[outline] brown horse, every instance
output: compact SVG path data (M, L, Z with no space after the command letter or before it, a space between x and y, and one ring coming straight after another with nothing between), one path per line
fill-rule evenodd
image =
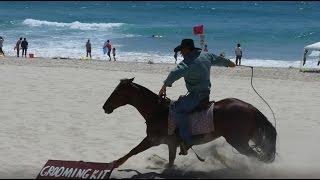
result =
M277 133L274 127L260 111L251 105L243 101L233 98L228 98L214 103L213 114L214 132L207 134L192 136L193 141L195 145L207 143L219 137L223 136L229 144L233 146L240 153L244 155L254 157L264 162L271 162L275 159L276 147L276 139ZM146 131L147 135L139 145L134 148L126 155L115 161L115 168L124 163L128 158L152 147L162 144L167 144L169 149L169 166L174 165L174 161L176 157L176 151L180 141L177 135L168 135L168 117L170 100L162 98L146 88L142 86L132 82L134 78L130 79L122 79L105 103L103 107L104 111L108 114L112 113L114 109L128 104L134 106L145 119L147 127ZM253 142L254 146L249 146L249 139Z

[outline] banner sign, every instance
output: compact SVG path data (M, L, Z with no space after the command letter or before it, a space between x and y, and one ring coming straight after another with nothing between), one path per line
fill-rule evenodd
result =
M52 160L48 160L47 162L41 170L36 178L37 179L108 179L110 176L112 172L114 165L113 163L98 163L92 162L74 161Z

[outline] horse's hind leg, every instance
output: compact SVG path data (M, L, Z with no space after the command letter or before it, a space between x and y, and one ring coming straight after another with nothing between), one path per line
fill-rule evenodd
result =
M233 146L238 152L249 157L254 157L258 159L260 159L259 154L250 147L248 143L248 140L244 139L234 138L226 138L227 142Z

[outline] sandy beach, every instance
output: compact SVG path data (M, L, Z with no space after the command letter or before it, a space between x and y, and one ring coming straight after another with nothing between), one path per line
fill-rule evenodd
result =
M124 155L139 143L145 136L145 124L143 118L133 106L124 106L117 109L111 114L105 114L102 108L104 103L122 78L130 78L135 77L134 82L143 85L157 94L170 70L174 68L176 64L157 64L104 61L98 60L64 60L44 58L23 58L8 57L0 59L0 113L1 123L0 140L1 144L0 149L0 178L35 178L48 159L97 162L110 162ZM168 150L166 145L154 147L131 158L122 166L114 171L111 178L249 178L319 178L320 158L318 140L320 136L320 90L320 73L304 73L295 68L254 67L253 85L269 104L275 113L278 136L276 160L270 164L264 164L241 155L222 138L206 144L193 147L201 157L206 158L206 162L199 162L191 150L188 156L178 156L175 162L177 166L174 170L166 171L164 166L168 161ZM256 107L267 116L270 121L274 124L272 113L268 107L253 90L250 84L251 72L250 68L242 67L229 68L221 67L212 67L211 72L212 89L210 99L217 101L231 96L248 102ZM176 99L186 92L183 79L179 79L172 87L167 89L167 96L172 99Z

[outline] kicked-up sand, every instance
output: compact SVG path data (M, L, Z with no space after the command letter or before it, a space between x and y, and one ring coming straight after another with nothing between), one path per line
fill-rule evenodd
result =
M35 178L48 159L97 162L111 162L123 156L138 144L145 136L146 127L143 118L135 108L129 105L118 108L111 114L105 114L102 106L122 78L130 78L135 77L134 82L143 85L157 94L174 64L157 64L118 62L111 62L92 60L64 60L40 58L27 59L21 58L7 57L0 59L0 118L1 122L0 139L0 178ZM249 158L240 154L227 143L222 137L204 145L194 146L199 155L207 160L203 162L199 162L191 150L188 156L177 156L175 169L168 170L164 168L168 160L168 150L166 145L161 145L147 150L131 158L112 173L111 178L319 178L320 157L319 153L320 147L318 143L320 135L320 73L303 73L294 68L271 68L255 67L253 82L254 87L273 109L276 117L276 127L278 135L276 160L268 165ZM251 70L245 67L226 68L222 67L212 67L211 72L212 89L210 99L216 101L226 98L233 97L243 100L253 105L266 115L271 122L275 124L271 111L250 86ZM167 88L167 96L172 99L176 99L182 94L186 93L183 79L179 79L171 88Z

